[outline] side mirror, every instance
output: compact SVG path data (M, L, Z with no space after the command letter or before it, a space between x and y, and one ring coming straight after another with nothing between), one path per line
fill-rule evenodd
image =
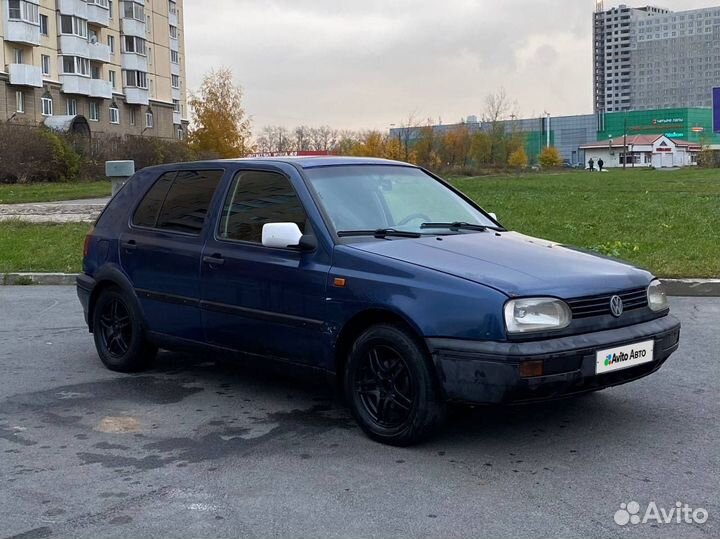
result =
M488 214L493 220L498 221L498 219L496 213L488 213Z
M263 226L262 233L262 243L264 247L280 248L299 247L303 235L296 223L268 223Z

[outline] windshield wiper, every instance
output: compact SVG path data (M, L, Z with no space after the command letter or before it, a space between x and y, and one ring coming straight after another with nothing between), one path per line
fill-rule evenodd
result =
M455 231L463 230L480 231L486 231L489 227L484 225L474 224L463 222L453 222L451 223L424 223L421 225L421 229L447 229Z
M422 234L413 232L401 231L390 228L385 229L367 230L362 230L340 231L337 233L338 237L351 237L372 236L381 239L388 237L415 238L421 238Z

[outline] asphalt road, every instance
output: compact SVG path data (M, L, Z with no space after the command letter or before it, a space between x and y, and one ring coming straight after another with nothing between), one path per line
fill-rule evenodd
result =
M441 438L410 450L384 447L365 438L325 384L265 373L243 366L214 363L212 358L162 353L154 370L134 377L104 371L96 355L72 287L0 287L0 536L97 538L308 537L386 538L435 537L631 537L676 538L720 536L719 402L720 299L673 299L672 306L684 324L681 349L660 372L639 382L572 400L532 406L467 410L457 413ZM706 524L614 524L613 515L630 500L671 510L678 501L709 511Z

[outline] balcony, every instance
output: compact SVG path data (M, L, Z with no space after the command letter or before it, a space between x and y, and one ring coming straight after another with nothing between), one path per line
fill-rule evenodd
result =
M108 99L112 99L112 84L108 81L100 79L90 79L90 97Z
M126 70L134 70L146 72L148 71L148 62L147 57L134 53L122 53L122 68Z
M8 66L9 76L9 81L11 85L42 87L43 83L43 80L41 68L32 65L24 64L11 64Z
M88 5L86 1L82 0L58 0L57 4L59 12L64 15L72 15L84 19L88 19Z
M110 58L111 54L109 46L101 43L89 43L88 47L89 51L89 56L90 60L95 61L107 63L110 62Z
M59 41L60 53L65 56L79 56L85 58L89 58L90 51L89 50L89 41L85 38L74 35L61 35Z
M181 125L182 123L182 117L181 113L177 112L173 112L173 124L176 125Z
M178 24L178 15L177 10L173 11L169 11L168 18L169 25L176 26L177 28Z
M36 46L40 44L40 29L39 25L20 20L9 20L5 19L6 23L6 34L4 38L6 41Z
M88 1L87 7L88 23L91 24L103 27L110 27L110 12L108 7L96 2Z
M172 75L181 75L180 69L180 65L176 63L171 62L170 66L170 70Z
M171 95L172 99L177 100L182 100L181 90L178 88L172 88L171 91Z
M126 103L130 104L145 105L149 105L149 93L147 89L131 87L124 88L125 98Z
M122 27L122 33L126 35L133 36L142 37L144 40L146 37L146 23L143 21L139 21L135 19L123 18L121 23Z
M179 42L178 38L174 38L170 37L169 41L170 47L170 49L175 51L179 51Z
M89 77L75 74L61 74L59 78L62 86L61 92L68 94L90 95L90 86L91 80Z

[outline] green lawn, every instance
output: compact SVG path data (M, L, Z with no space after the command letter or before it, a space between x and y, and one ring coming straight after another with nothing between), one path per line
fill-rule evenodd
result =
M42 184L18 184L12 185L0 184L0 204L26 203L71 200L106 197L111 195L111 183L106 181L88 182L48 183Z
M480 203L486 210L495 212L506 227L530 235L588 248L644 266L663 277L720 277L720 170L689 169L680 171L613 171L606 173L568 172L453 179L453 183ZM80 270L83 238L90 226L85 224L48 225L0 222L0 274L11 271L56 271L75 272Z
M687 169L679 171L615 170L606 173L570 172L462 179L454 179L453 183L489 211L497 213L500 220L507 228L530 235L587 248L627 260L648 268L661 277L720 277L720 170Z
M79 272L81 268L82 249L84 237L90 228L90 224L35 224L12 221L10 222L0 222L0 276L5 273L19 271L42 272Z

